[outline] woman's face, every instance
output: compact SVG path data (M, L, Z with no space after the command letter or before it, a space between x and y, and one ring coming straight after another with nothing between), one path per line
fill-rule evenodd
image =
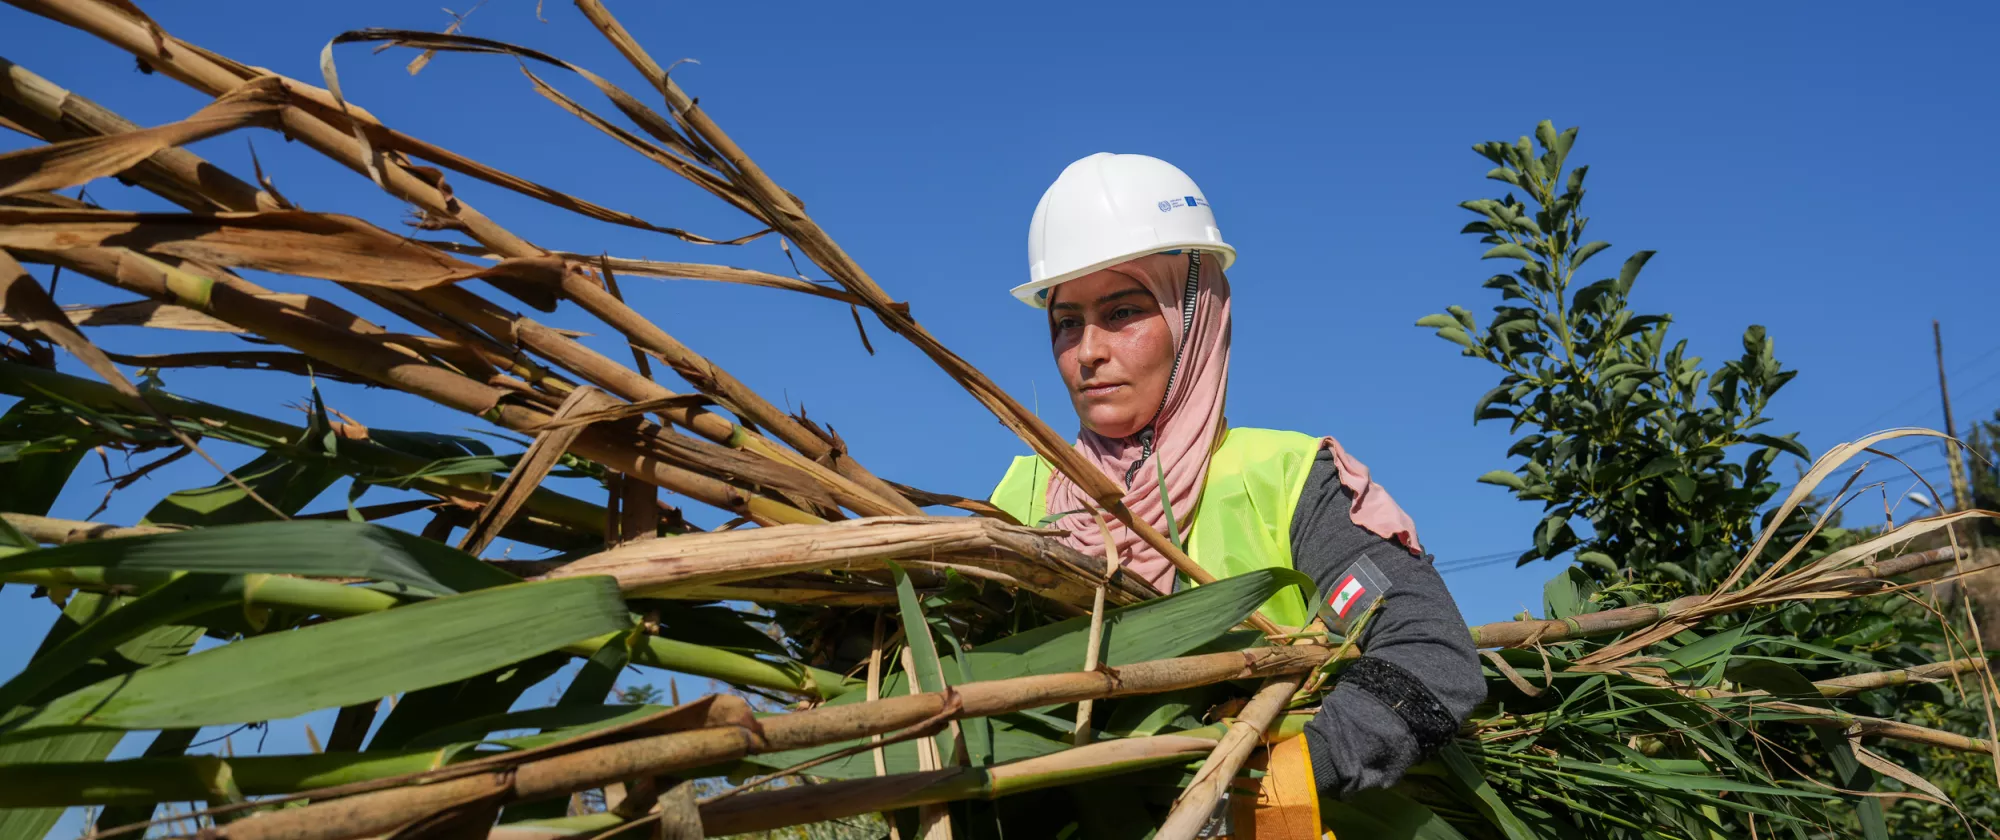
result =
M1127 438L1146 428L1163 401L1175 355L1173 339L1158 302L1138 281L1118 272L1103 270L1055 286L1051 291L1050 318L1053 350L1061 375L1082 426L1107 438Z

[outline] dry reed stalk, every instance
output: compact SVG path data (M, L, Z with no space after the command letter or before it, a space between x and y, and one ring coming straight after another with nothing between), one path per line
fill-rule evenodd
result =
M825 578L799 575L769 578L749 583L691 587L680 592L681 596L689 600L736 600L762 604L789 604L803 606L883 607L896 605L894 591L882 585L853 583Z
M64 312L73 324L79 327L134 326L158 329L245 334L243 330L188 308L146 300L102 306L64 306ZM10 316L0 315L0 326L16 327L22 324Z
M1879 737L1963 752L1991 755L1997 745L1993 742L1897 721L1851 714L1832 709L1803 705L1786 701L1761 701L1754 704L1755 708L1799 716L1790 722L1821 728L1840 728L1854 735Z
M806 471L858 512L864 515L917 512L897 488L875 479L847 462L836 464L856 479L873 485L872 492L814 461L772 446L734 424L706 412L688 413L683 416L662 415L718 442L741 447ZM578 346L537 330L495 330L488 326L488 333L526 338L524 342L549 356L550 343L557 343L568 358L559 360L601 386L630 399L650 399L671 394L640 377ZM350 287L350 288L433 331L463 339L468 337L418 308L400 304L393 291ZM655 328L640 338L652 340L655 349L674 354L682 360L681 372L713 378L720 372ZM176 148L183 165L166 172L168 180L181 179L159 191L171 199L189 192L209 189L204 182L187 183L190 171L206 164ZM137 130L134 126L89 102L90 107L80 109L91 116L76 133L90 134ZM267 206L254 189L225 175L226 193L218 202L247 210ZM814 458L833 460L836 454L814 435L793 435L790 442ZM651 325L629 314L620 301L598 299L594 290L580 290L601 309L612 309L614 316L651 329ZM456 317L466 317L464 296L441 295L448 300L428 302L457 304ZM520 371L532 382L540 380L542 371ZM64 92L55 100L88 102ZM61 90L50 83L36 88ZM187 160L198 162L195 166L186 165ZM720 377L730 383L725 372Z
M1913 683L1938 682L1946 678L1968 673L1982 674L1987 672L1987 661L1977 658L1965 658L1921 665L1910 668L1861 673L1814 682L1813 686L1821 697L1844 697L1870 690ZM1615 671L1627 677L1653 686L1670 690L1687 697L1708 700L1734 698L1750 698L1757 701L1770 696L1769 692L1761 689L1738 691L1727 688L1685 684L1664 677L1662 669L1647 666L1613 669L1584 666L1574 670L1587 671ZM1510 679L1532 697L1531 685L1511 674ZM1488 651L1489 661L1495 657Z
M214 368L290 373L301 377L316 376L322 379L363 385L372 384L367 378L324 362L317 362L302 354L273 351L225 351L155 354L126 354L107 351L105 355L113 361L130 367L168 369Z
M558 331L521 316L500 310L462 288L436 289L422 295L422 300L490 335L512 336L524 347L604 389L636 403L672 399L678 394L597 353ZM779 445L719 415L697 407L663 407L654 413L715 443L742 450L802 471L848 508L866 516L906 512L904 508L862 488L832 468Z
M154 526L119 526L101 523L78 521L15 513L0 513L0 517L10 526L38 542L52 544L63 544L88 540L138 536L172 532L179 529Z
M1050 787L1070 784L1189 761L1214 747L1214 739L1187 735L1160 735L1102 742L1050 755L982 768L965 768L832 782L740 796L702 808L703 829L716 836L771 830L787 826L968 799L989 799ZM494 840L512 839L507 834L495 834Z
M452 220L469 235L510 258L543 257L544 252L486 218L467 203L447 194L441 186L404 161L387 161L380 168L351 135L299 106L303 103L321 104L339 110L325 91L287 79L284 86L295 98L279 114L284 133L359 173L371 176L386 190L436 218ZM95 35L135 55L154 70L212 96L220 96L259 72L170 36L153 23L136 19L117 4L92 0L9 0L13 5ZM555 302L552 292L508 283L502 287L539 309L551 309Z
M887 327L911 341L1044 458L1077 483L1099 506L1112 514L1198 584L1214 582L1214 578L1149 523L1135 517L1123 502L1123 492L1112 480L1087 462L1060 436L978 370L944 346L907 315L831 237L806 215L795 199L764 173L734 141L676 84L598 0L575 0L577 6L620 52L666 98L670 113L687 131L689 137L713 152L705 158L759 207L761 219L793 241L847 291L857 296ZM1248 622L1270 636L1282 632L1261 615L1253 613Z
M167 148L172 148L249 126L271 126L287 98L275 79L256 79L236 87L185 120L123 134L56 143L0 154L0 196L43 190L54 190L117 174Z
M0 82L0 113L15 117L36 135L50 142L107 136L144 130L140 126L15 64L4 64L5 76ZM194 212L225 210L249 212L287 208L283 202L185 150L168 147L120 176ZM350 291L424 328L487 355L532 384L549 380L547 372L486 338L467 331L411 301L398 291L343 283ZM146 322L150 326L239 330L179 307L165 307L187 315L171 323ZM146 306L159 308L163 305L147 302Z
M32 397L51 392L83 406L100 411L121 411L124 405L108 385L37 368L0 361L0 388L17 396ZM236 429L274 441L297 441L305 434L302 428L217 406L157 392L148 395L153 405L170 416L191 423ZM484 504L502 481L485 473L452 475L425 475L400 483L410 489L469 503ZM573 529L602 518L602 510L598 506L539 487L527 507L539 521ZM416 474L428 461L365 441L349 439L342 442L342 457L361 465L400 475Z
M836 452L829 443L705 358L686 347L649 320L630 309L597 284L574 274L565 274L561 286L566 295L596 317L623 333L634 345L656 356L702 392L715 397L733 412L776 434L781 440L811 458L833 458L840 474L852 481L871 485L875 496L895 508L881 512L919 513L918 509L880 479L857 468L839 469L840 465L854 463Z
M332 124L351 124L357 140L373 155L380 149L430 160L443 167L593 218L610 211L570 206L577 199L486 166L391 129L338 96L332 47L343 44L379 42L385 45L436 51L503 54L556 66L581 75L646 131L667 140L678 140L659 133L665 122L630 94L583 68L537 50L482 38L422 30L371 28L337 34L322 50L320 71L329 88L324 93L301 100L300 106ZM729 203L748 210L741 196L710 172L693 170L680 172ZM668 228L657 228L637 219L600 218L666 233L691 241L712 244L740 244L770 233L768 229L724 242ZM528 70L523 61L523 73L544 93L571 110L581 109Z
M611 269L624 274L669 279L683 279L741 284L796 292L824 298L838 302L859 305L860 299L846 292L798 278L731 266L609 257L601 257L558 251L559 256L578 262L596 265L608 265Z
M891 560L919 566L943 564L996 571L1022 586L1072 605L1089 604L1096 588L1107 581L1106 562L1077 552L1036 530L985 519L962 517L877 517L817 525L779 526L689 535L670 540L622 546L586 557L548 574L552 578L599 574L617 577L621 588L636 597L685 597L684 589L754 580L780 574L833 569L878 569ZM1114 575L1110 597L1120 604L1133 603L1150 595Z
M1265 733L1284 710L1303 681L1302 676L1295 674L1271 678L1253 696L1230 725L1226 734L1217 742L1191 782L1185 787L1155 837L1159 840L1191 840L1201 834L1217 813L1227 808L1229 786L1255 749L1262 745Z
M1664 621L1604 647L1578 660L1581 665L1605 665L1617 663L1649 646L1694 626L1715 615L1801 598L1836 597L1847 587L1872 585L1874 575L1855 575L1852 568L1863 560L1930 532L1947 529L1960 522L1978 518L2000 518L2000 514L1974 510L1947 514L1912 522L1822 557L1803 568L1788 572L1781 572L1806 540L1800 540L1793 550L1743 589L1729 591L1727 580L1714 596L1676 612ZM1731 580L1740 580L1758 553L1762 541L1744 556ZM1885 432L1863 440L1872 441L1901 435ZM1821 460L1825 461L1853 444L1843 444ZM1821 472L1823 467L1816 465L1807 478Z
M621 489L617 499L620 509L617 539L612 545L657 538L662 527L662 507L658 494L658 488L642 481L626 480L619 473Z
M987 380L935 342L921 326L910 320L906 309L898 309L848 257L804 214L799 202L772 182L701 112L666 77L638 48L637 43L630 43L630 51L619 39L623 32L595 0L578 0L588 15L594 8L599 15L592 17L644 73L649 65L656 73L647 74L668 98L674 116L688 130L688 138L677 138L667 144L695 161L713 168L713 172L691 166L681 173L700 183L706 180L729 187L737 202L753 214L770 222L772 227L799 241L810 257L821 262L848 290L847 294L863 305L867 305L891 327L914 342L998 414L1041 451L1048 442L1040 438L1048 431ZM728 456L700 445L677 441L675 437L646 428L641 424L627 424L614 432L591 428L590 435L598 447L597 452L611 452L613 458L638 458L640 463L649 457L663 457L672 464L687 465L682 471L695 478L706 478L725 488L734 489L731 482L751 484L753 493L746 499L740 495L732 497L737 504L747 507L760 500L765 503L765 518L758 519L753 512L748 517L764 524L784 520L770 515L797 513L804 518L793 521L811 522L819 515L838 516L838 511L828 507L835 498L864 514L872 511L864 506L882 505L881 510L900 512L904 509L914 510L913 495L862 472L863 478L848 474L836 479L830 478L824 466L789 451L778 449L767 440L761 446L770 446L770 451L755 448L761 445L742 441L751 433L729 421L703 412L705 416L714 417L731 426L726 442L704 434L710 442L751 450L771 461L774 472L762 480L749 477L748 473L757 469L742 461L731 461ZM498 374L489 368L514 369L505 365L506 350L491 354L499 363L477 355L490 348L482 346L470 351L472 355L449 361L446 357L457 346L428 345L409 336L398 339L378 339L373 346L380 352L372 356L362 350L366 342L334 348L332 344L323 344L322 350L338 349L336 357L342 354L379 361L400 355L402 368L387 373L369 369L371 373L397 380L399 387L468 411L474 409L447 401L454 398L473 406L489 394L495 395L484 411L474 411L482 416L493 415L495 422L525 431L532 429L547 437L561 430L560 420L564 412L556 407L556 399L566 395L571 398L570 405L586 393L551 375L545 378L529 380L540 392ZM407 163L393 157L383 159L371 153L371 137L377 143L376 147L396 151L408 151L426 157L451 156L449 152L435 147L419 145L419 141L399 135L383 127L357 108L352 108L326 92L288 80L266 79L262 81L242 82L251 71L219 57L204 53L175 39L172 44L184 59L191 51L195 60L210 62L222 70L238 76L240 83L230 91L245 91L244 84L261 85L261 89L276 89L284 92L287 98L282 109L273 108L286 122L288 131L294 121L317 120L319 124L336 131L343 127L353 129L353 149L341 147L342 151L352 153L358 148L360 161L367 172L376 182L392 192L401 195L391 184L399 172L407 178L413 170L406 170ZM527 262L540 266L554 265L556 270L552 278L558 278L567 295L583 304L586 309L619 329L636 343L642 343L672 364L671 354L682 354L682 364L675 365L677 371L695 383L698 390L708 393L741 391L732 397L718 397L734 411L754 419L761 410L777 411L766 403L761 407L743 404L740 400L762 400L755 393L741 387L741 383L719 382L715 377L717 372L705 366L706 360L677 345L672 338L643 320L637 318L616 294L600 287L585 275L567 269L558 258L546 261L543 257L510 255L504 247L490 246L502 258L504 267L511 261L515 270L522 269ZM1841 587L1859 585L1858 581L1872 580L1874 575L1850 576L1839 566L1854 559L1859 554L1851 553L1814 563L1808 569L1795 573L1778 574L1792 558L1790 554L1775 564L1742 592L1704 598L1691 602L1676 602L1654 610L1655 616L1649 621L1633 620L1637 623L1624 629L1654 628L1640 635L1655 634L1696 624L1712 615L1792 598L1829 596L1833 593L1849 591ZM126 255L120 255L115 275L120 279L108 282L131 281L133 275L152 279L169 293L182 300L188 300L188 288L175 289L173 282L177 278L174 272L199 278L205 274L212 285L198 288L204 299L204 306L218 288L225 294L231 290L244 294L255 304L238 300L237 305L245 312L260 313L265 317L284 316L326 322L324 315L308 311L303 307L270 300L268 296L230 286L225 272L219 273L212 268L197 265L190 268L167 266L157 272L164 280L153 278L147 272L156 272L152 265L143 265L137 270L125 264ZM193 120L160 128L170 130L132 137L116 138L115 142L85 143L45 152L36 160L91 160L90 166L104 168L110 166L104 160L131 158L134 162L145 156L158 156L144 144L166 142L158 138L211 129L190 125ZM415 281L405 280L403 288L379 290L380 294L402 296L388 299L416 301L418 296L429 295L443 296L460 295L458 305L488 310L488 317L504 321L509 328L517 327L521 322L506 314L495 311L491 304L462 289L437 287L436 284L452 282L463 277L483 276L475 274L452 274ZM72 15L110 14L114 17L124 14L128 7L122 3L93 3L87 0L11 0L18 5L34 8L55 8ZM505 788L471 789L461 792L459 799L441 800L434 796L430 797L430 813L435 813L440 806L475 800L481 803L497 802L502 798L519 795L519 779L511 776L504 780ZM1170 545L1163 545L1165 539L1143 522L1132 522L1128 510L1120 518L1198 581L1213 580L1187 562L1186 558ZM969 573L976 572L1013 585L1032 585L1025 582L1018 563L1007 559L993 560L988 558L984 565L964 569ZM454 167L464 172L469 169L483 171L484 175L474 175L532 195L534 190L547 189L483 167L475 162L456 157ZM1240 767L1240 756L1232 759L1233 751L1227 756L1219 745L1196 785L1225 783L1230 774L1220 770L1234 759ZM815 456L831 461L842 461L838 444L801 419L794 423L812 447L824 446L826 455ZM727 588L728 584L769 576L763 574L746 577L729 577L725 573L708 578L688 578L671 585L717 589ZM537 781L546 784L550 779L559 778L560 767L552 771L538 762L533 765L524 765L516 770L528 770L531 784ZM1603 625L1588 630L1579 622L1550 622L1563 625L1563 630L1554 633L1568 632L1570 638L1605 632L1611 623L1608 619ZM296 327L293 337L311 343L316 337L325 338L312 327L277 321L267 321L265 326ZM460 215L449 217L453 224L463 224L469 231L474 226L473 222L484 220L468 208L453 206L447 208ZM53 218L53 214L43 213L38 216L18 214L5 217L29 220L13 226L19 235L30 235L35 232L19 230L33 224L35 219ZM1088 469L1087 464L1083 473L1076 476L1093 495L1103 477ZM554 199L538 196L586 215L596 212L616 213L603 208L561 205L560 200L576 200L558 193ZM150 31L154 46L162 57L168 55L165 45L170 40L154 26ZM525 278L517 271L503 271L496 274L485 274L497 283L517 281ZM796 483L799 479L786 471L786 467L805 473L808 481L818 481L819 487L809 490L801 487ZM470 334L453 326L427 326L443 337L449 333L462 339ZM1075 568L1063 568L1056 575L1056 585L1073 585ZM1100 582L1093 586L1096 598L1095 613L1101 618L1106 588ZM519 330L511 329L494 334L525 347L530 345L518 338ZM383 282L380 272L367 272L369 279L365 280L355 276L348 277L348 283ZM631 218L626 220L606 219L614 222L670 232ZM637 375L619 368L620 374L598 369L596 375L622 378ZM488 227L485 242L507 232L486 221ZM1530 644L1555 639L1548 634L1535 631L1535 635L1524 643ZM629 382L624 382L625 390L615 391L628 399L638 399L627 394L625 389L645 394L645 390L636 388ZM1739 577L1756 556L1758 550L1753 550L1736 572ZM1295 687L1298 679L1286 677L1273 680L1267 690L1287 681ZM657 483L662 479L662 472L645 472L645 480ZM1115 498L1105 505L1117 516L1123 509ZM512 283L515 288L527 288L530 298L535 297L536 289L530 284ZM1043 455L1064 468L1063 457L1046 452ZM490 510L502 510L509 496L502 492L500 500ZM1068 447L1057 440L1053 450L1068 455ZM777 494L781 499L755 495L757 489ZM1114 557L1106 566L1106 574L1115 573L1116 562ZM234 93L225 92L214 108L223 105ZM610 268L607 261L603 283L610 285ZM18 189L25 190L40 183L23 181ZM1787 704L1766 704L1766 708L1793 711L1780 707ZM788 440L796 448L805 451L810 447ZM1990 746L1975 739L1967 739L1968 744ZM751 733L756 735L759 749L765 733ZM679 745L699 749L699 745L691 741ZM595 364L588 357L577 356L580 361ZM447 195L438 184L431 184L442 195ZM558 342L544 337L546 344L553 346ZM720 506L734 510L741 510L726 503ZM521 240L521 245L530 250L534 247ZM580 427L575 435L582 437L586 434ZM1257 625L1271 631L1266 621ZM783 568L783 562L774 562L774 568ZM475 218L468 221L464 213L471 213ZM339 324L325 323L338 331ZM1094 637L1091 654L1095 654L1096 642ZM393 145L381 145L385 137ZM46 197L34 197L35 201L47 201ZM1890 721L1874 721L1880 724L1895 724ZM929 561L930 566L941 565L936 561ZM780 430L780 438L790 437ZM591 455L599 460L605 460L601 455ZM1319 653L1324 660L1326 652L1322 649ZM1081 701L1087 705L1090 699L1086 697ZM1851 725L1855 719L1849 718L1845 721ZM246 119L241 123L247 125L253 122ZM0 168L8 162L0 159ZM720 432L720 426L708 425ZM105 6L113 7L109 12L104 11ZM150 25L141 18L139 24ZM443 319L431 317L433 323ZM487 370L477 370L482 366L489 366ZM133 231L120 231L119 236ZM1093 637L1097 630L1094 619ZM609 754L600 758L616 758ZM258 304L266 306L261 310L257 309ZM559 758L549 760L560 764ZM816 466L823 472L814 473ZM332 81L329 69L329 88ZM78 177L73 173L64 177ZM755 727L737 727L747 730ZM671 477L679 474L665 473ZM442 372L441 376L430 371ZM66 206L58 204L42 206ZM1738 577L1732 576L1732 584ZM546 777L535 775L542 772ZM50 323L44 318L41 323Z
M815 460L831 460L841 475L868 488L874 498L888 503L892 509L865 513L915 513L917 509L886 483L849 461L826 440L755 393L714 364L672 338L651 321L640 316L604 288L580 279L566 277L561 285L568 296L596 316L623 332L633 344L657 355L701 391L716 396L737 413L770 430L794 448ZM466 167L469 161L395 132L364 116L342 115L354 121L357 131L388 140L397 148L478 177L486 177ZM623 92L575 66L535 52L514 48L519 54L560 64L587 76L610 96ZM476 39L433 36L428 33L404 32L403 37L434 38L442 43L471 42L493 43ZM626 96L627 114L643 121L651 113ZM380 40L386 35L372 32L343 35L334 40ZM486 178L507 187L501 180Z
M487 505L482 508L463 538L459 548L477 557L516 514L533 488L539 486L584 430L582 425L546 429L536 436ZM551 419L558 422L610 400L595 388L578 388L553 412Z
M1097 513L1096 518L1102 535L1105 557L1105 581L1095 588L1091 610L1091 616L1083 670L1093 671L1099 668L1106 595L1110 582L1118 576L1121 565L1119 552L1102 513ZM1085 700L1079 703L1072 735L1073 746L1084 746L1091 741L1090 723L1094 710L1094 700Z
M558 274L581 273L553 257L512 259L489 266L468 263L353 217L297 211L187 213L153 213L110 210L0 207L0 245L15 250L48 251L105 246L109 242L164 257L177 257L200 265L254 269L413 292L470 279L508 278L539 284L553 284Z
M896 482L890 482L895 488L914 503L922 507L937 506L950 507L970 512L986 518L991 518L1010 524L1020 525L1029 524L1020 522L1011 515L983 499L970 499L950 494L929 492ZM1148 586L1148 590L1160 594Z
M1577 615L1563 620L1522 620L1492 623L1471 628L1474 644L1479 647L1498 648L1524 647L1606 635L1647 628L1673 617L1682 615L1715 599L1717 595L1692 595L1664 603L1640 605ZM1818 582L1831 588L1877 585L1889 578L1953 561L1959 554L1957 549L1950 546L1862 564Z
M918 694L844 706L824 706L749 722L640 737L540 758L506 753L473 766L446 768L426 776L434 782L373 791L272 812L218 828L215 840L342 840L388 831L445 807L474 791L506 801L544 799L632 778L651 777L740 759L749 754L816 747L890 733L931 720L982 717L1086 699L1151 694L1238 679L1302 673L1329 655L1326 648L1299 646L1227 652L1146 662L1092 673L1076 672L965 684L948 692Z
M278 342L352 370L363 371L382 384L424 396L467 413L483 415L496 410L506 393L375 343L313 316L309 311L277 299L268 298L192 270L175 267L141 253L121 248L64 248L44 253L21 247L16 253L78 272L120 288L170 303L189 306Z
M875 616L871 640L871 647L867 665L866 678L867 682L865 700L871 703L881 698L882 663L885 617L879 611ZM870 740L875 746L870 752L877 777L886 775L886 758L880 735L871 735Z
M45 140L55 141L136 131L142 128L79 95L0 57L0 114ZM213 179L219 171L198 156L178 148L164 148L122 173L119 177L166 189L162 197L193 210L284 210L284 203L269 193L222 173L223 179ZM227 200L216 201L214 193L227 193ZM178 185L202 184L202 189L188 189Z
M1133 772L1186 762L1211 750L1217 736L1207 729L1186 733L1120 739L989 767L907 773L877 778L835 781L740 795L701 807L703 830L712 836L758 832L861 815L973 799L987 800L1052 787L1109 778ZM499 826L488 834L489 840L545 840L573 836L579 827L529 826ZM897 837L892 822L890 838Z
M463 344L426 336L393 333L333 303L309 295L272 292L212 263L155 253L170 264L187 267L241 292L292 307L337 329L349 331L419 362L435 362L476 378L491 378L497 365L513 365L503 349ZM63 310L74 326L141 326L248 334L246 330L187 307L153 301L139 301L110 307ZM252 358L258 353L197 353L141 358L182 360L187 364L198 364L210 356ZM10 316L0 319L10 326L18 321ZM300 356L268 353L294 359ZM383 295L394 295L390 290L382 289Z
M952 833L949 810L939 803L930 803L918 807L916 836L922 840L950 840ZM933 737L921 737L915 743L919 772L932 772L944 769L944 764L940 756L937 739ZM914 647L907 644L901 648L900 659L911 696L919 693Z
M1334 653L1325 647L1300 646L1258 649L1141 663L1098 673L1069 673L969 684L943 694L925 694L842 707L826 707L760 720L756 726L738 726L732 738L704 729L699 738L685 732L597 746L516 766L510 762L534 758L528 754L484 760L477 766L450 767L430 777L439 780L498 766L515 778L509 797L542 798L625 778L654 775L735 759L752 752L806 748L894 731L937 719L987 716L1090 698L1156 693L1233 679L1303 674ZM1984 749L1985 743L1906 724L1826 715L1781 705L1772 709L1866 728L1870 734L1953 748ZM413 819L449 803L408 793L421 787L385 791L381 803L356 805L340 813L386 813L385 819ZM309 834L239 833L235 825L224 836L347 837L348 823L325 825L315 821ZM260 832L276 826L262 818L237 825Z
M361 144L326 119L372 120L360 109L335 105L325 92L288 78L283 82L295 101L281 113L285 132L362 174L371 174L383 188L438 218L450 218L490 250L509 259L548 258L547 254L485 218L461 199L449 196L399 162L377 168ZM106 4L82 0L20 0L14 4L88 32L129 51L166 74L210 95L219 95L249 78L252 71L154 30ZM874 484L879 490L874 495L896 512L913 512L915 508L851 459L833 451L833 447L744 388L730 393L741 407L810 458L833 460L833 469L852 481ZM739 384L706 360L679 346L655 328L643 336L629 336L652 350L676 355L689 372L725 387ZM601 289L574 287L586 297L585 305L622 327L652 326ZM495 280L511 293L547 310L554 302L543 290ZM596 356L578 346L561 348L574 358ZM637 375L604 359L620 372L609 377L628 380ZM625 389L598 382L624 397ZM609 373L601 367L596 372L600 378ZM546 343L552 336L537 336Z
M1858 674L1818 681L1815 685L1823 696L1832 697L1846 696L1879 688L1925 682L1935 682L1951 676L1986 670L1987 660L1979 658L1962 658L1908 668Z
M503 312L464 289L439 289L425 296L425 301L443 306L446 312L490 334L516 337L522 345L601 388L636 402L665 400L678 394L595 352L561 333L525 317ZM715 443L742 450L802 471L848 508L867 516L901 513L903 509L863 489L835 470L775 443L722 416L698 407L663 407L654 413Z
M238 190L238 196L242 196L243 192L248 192L248 190ZM69 97L64 94L64 100Z
M152 404L109 358L74 326L49 294L10 253L0 249L0 302L7 313L19 319L42 340L62 348L110 385L120 403L159 422L160 427L186 450L196 454L222 475L223 479L280 521L290 517L215 460L184 430L175 425L159 408ZM33 344L24 338L23 344Z
M731 695L710 695L686 704L678 704L630 721L554 743L476 759L441 768L357 782L271 798L260 803L240 801L217 805L195 812L199 816L241 819L243 810L318 797L326 808L322 814L339 817L345 823L386 824L382 815L365 810L371 804L394 808L409 800L411 791L429 790L462 796L476 791L480 797L500 801L510 783L504 775L484 772L494 767L505 767L532 759L547 761L636 734L657 733L701 734L736 728L755 728L755 716L744 699ZM276 836L285 837L283 818L262 823L258 830L280 829ZM144 827L144 823L120 827L111 834ZM446 787L469 780L486 783ZM449 809L462 799L454 799L442 807ZM365 806L358 813L354 806Z
M143 295L196 308L312 356L367 375L378 382L478 416L513 430L535 434L550 420L544 411L507 400L509 393L445 369L412 360L312 318L297 309L125 249L79 248L44 254L21 252ZM578 454L653 483L765 523L821 521L817 517L775 499L737 489L723 481L665 462L644 438L665 436L659 427L635 440L630 428L621 433L606 425L581 434L575 445Z

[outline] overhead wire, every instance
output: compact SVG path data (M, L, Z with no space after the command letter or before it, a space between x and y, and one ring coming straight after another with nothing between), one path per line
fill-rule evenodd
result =
M1519 549L1474 556L1455 558L1451 560L1436 562L1435 567L1440 574L1449 574L1513 561L1529 549Z
M1892 414L1911 402L1928 394L1931 390L1929 386L1925 385L1903 398L1891 404L1876 415L1855 425L1855 428L1865 428ZM1948 373L1960 374L2000 354L2000 345L1995 345L1968 362L1963 362L1948 369ZM1972 387L1976 388L1984 385L1994 377L1990 377Z

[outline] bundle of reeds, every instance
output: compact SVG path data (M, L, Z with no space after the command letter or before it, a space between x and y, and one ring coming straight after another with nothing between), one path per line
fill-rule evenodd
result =
M1 390L20 399L5 418L9 488L0 582L39 586L65 610L31 663L0 686L0 836L42 836L66 806L98 806L98 836L147 831L159 803L198 802L203 836L236 838L701 836L754 832L883 812L924 838L971 834L1197 837L1261 743L1296 730L1355 646L1318 628L1275 627L1256 608L1302 576L1271 572L1217 581L1121 504L1119 491L1031 413L929 334L700 108L597 0L575 5L655 90L642 98L571 62L527 48L451 34L366 29L334 36L322 58L324 88L241 63L180 39L120 0L7 0L133 53L144 66L215 98L182 122L142 128L26 68L0 60L0 124L45 142L0 158ZM1896 795L1945 798L1867 748L1864 738L1991 755L1994 741L1846 711L1832 699L1909 682L1953 680L1972 695L1993 693L1982 652L1964 648L1932 665L1808 682L1782 660L1741 654L1760 626L1748 618L1793 600L1895 597L1895 576L1955 561L1953 548L1901 555L1898 548L1979 512L1926 519L1824 557L1761 542L1716 592L1650 605L1559 577L1547 617L1470 628L1486 656L1495 699L1442 755L1398 788L1327 806L1328 823L1346 837L1722 836L1747 826L1807 835L1837 824L1872 771L1895 780ZM1039 453L1202 586L1166 598L1117 571L1118 558L1086 556L980 502L922 491L876 476L818 423L788 413L623 303L620 274L766 285L861 306L920 349ZM711 242L529 181L385 126L339 89L333 54L347 42L499 55L580 75L610 100L629 128L528 75L535 88L581 120L785 237L839 287L724 266L597 257L547 250L477 211L451 181L472 179L596 221ZM423 398L533 439L517 457L460 436L367 428L314 404L298 426L132 383L119 367L236 367L362 382ZM179 147L247 128L281 131L418 209L427 241L348 216L310 212ZM205 454L205 439L264 451L199 493L173 494L130 527L46 518L49 504L83 453L96 446ZM324 746L299 755L187 755L198 728L270 720L338 707ZM108 354L85 335L102 324L235 333L281 348L244 353ZM712 678L740 690L669 707L603 702L628 665ZM1763 725L1817 730L1846 787L1771 764L1752 732ZM64 310L22 265L53 265L130 293L129 303ZM575 305L631 344L629 365L515 310ZM55 193L115 176L186 208L186 213L120 212ZM314 517L300 510L341 477L416 497ZM587 662L553 707L516 709L520 693L577 656ZM1854 454L1902 430L1836 449L1797 485L1776 523ZM725 511L729 524L703 531L660 502L661 489ZM272 293L244 270L326 280L323 294ZM545 488L559 472L601 480L604 505ZM558 551L548 560L481 560L497 538ZM106 761L121 737L156 730L144 757ZM416 535L370 523L419 510L433 517ZM363 300L399 319L375 324L341 302ZM102 381L56 372L57 347ZM655 381L653 361L680 377L684 393ZM791 704L760 717L745 696ZM229 641L188 655L203 634ZM925 516L936 505L974 516Z

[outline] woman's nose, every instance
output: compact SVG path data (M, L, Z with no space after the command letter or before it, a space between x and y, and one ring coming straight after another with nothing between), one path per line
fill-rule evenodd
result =
M1094 368L1109 360L1109 342L1102 327L1087 323L1082 329L1078 347L1078 363L1085 367Z

